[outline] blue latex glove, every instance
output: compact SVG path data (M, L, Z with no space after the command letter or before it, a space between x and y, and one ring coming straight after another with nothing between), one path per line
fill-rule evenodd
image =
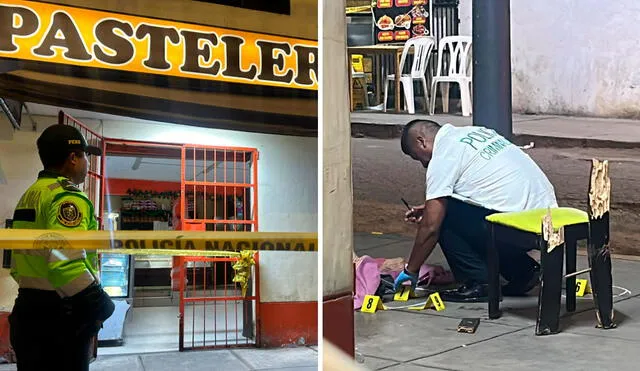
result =
M411 283L411 290L415 290L418 280L418 275L416 274L409 273L405 268L398 276L395 280L394 285L394 291L397 292L399 291L405 282L410 281Z

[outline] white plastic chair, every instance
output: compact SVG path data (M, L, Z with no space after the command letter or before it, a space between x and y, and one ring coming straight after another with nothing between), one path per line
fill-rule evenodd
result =
M460 88L462 112L463 116L469 116L472 112L472 98L471 94L472 74L472 37L468 36L448 36L442 38L439 43L437 72L432 81L432 92L430 106L430 115L434 115L436 99L435 90L438 84L441 84L441 95L443 110L444 114L449 112L449 83L455 83L459 84ZM446 50L449 52L447 56L444 55Z
M407 57L411 47L415 47L413 62L410 73L401 75L400 80L403 89L405 100L405 107L410 114L414 114L415 110L413 84L414 80L419 80L422 84L424 90L425 106L425 111L428 106L428 87L425 74L427 69L429 60L436 40L430 36L422 36L410 39L406 41L401 57L400 64L401 72L404 67ZM387 108L388 90L389 84L395 81L395 74L389 74L386 79L384 95L384 113Z

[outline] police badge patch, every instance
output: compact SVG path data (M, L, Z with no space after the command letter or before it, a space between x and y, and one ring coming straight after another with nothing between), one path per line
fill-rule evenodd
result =
M82 219L82 214L76 204L70 201L65 201L60 205L59 210L57 217L58 221L62 224L67 227L77 227L81 223Z

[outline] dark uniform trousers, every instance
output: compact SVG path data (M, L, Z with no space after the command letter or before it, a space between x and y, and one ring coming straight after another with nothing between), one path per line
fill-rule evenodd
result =
M448 197L447 202L446 214L440 229L439 243L455 278L458 282L475 283L487 283L488 274L487 267L486 253L489 234L485 217L497 212L473 205ZM508 282L521 283L527 282L539 264L528 255L527 251L536 248L536 246L523 247L506 244L497 244L501 274Z
M56 292L32 289L20 289L12 313L9 318L10 326L10 340L16 354L18 371L89 371L89 365L91 334L79 334L75 331L69 330L78 328L77 320L65 313L65 303Z

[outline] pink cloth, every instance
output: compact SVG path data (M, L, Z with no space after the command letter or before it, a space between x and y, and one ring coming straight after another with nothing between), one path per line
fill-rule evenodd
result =
M365 296L375 293L380 283L380 275L378 262L374 259L368 256L363 256L360 260L359 264L356 269L356 283L354 299L354 309L359 309L362 305Z
M361 308L365 295L374 295L380 284L380 274L389 274L395 279L402 270L386 271L381 271L381 265L388 259L380 258L375 259L368 256L363 256L359 258L359 262L356 268L356 283L354 299L354 310ZM445 270L443 267L424 264L420 267L419 278L419 285L444 285L454 282L454 278L451 272Z

